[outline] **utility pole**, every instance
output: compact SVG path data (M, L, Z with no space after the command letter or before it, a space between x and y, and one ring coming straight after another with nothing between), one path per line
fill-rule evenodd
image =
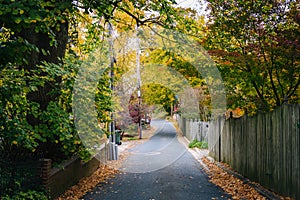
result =
M114 65L116 61L114 57L113 42L113 30L112 26L110 22L108 22L108 26L110 39L109 43L110 59L110 88L112 93L111 98L113 97L114 85ZM110 143L110 160L117 160L118 158L118 147L116 143L115 126L114 112L112 110L111 113L111 120L109 128L110 130L110 139L109 137Z
M137 79L138 99L138 120L139 118L138 127L139 139L142 139L142 130L141 113L141 81L140 64L140 47L139 32L139 26L137 23L136 30L136 55L137 73Z

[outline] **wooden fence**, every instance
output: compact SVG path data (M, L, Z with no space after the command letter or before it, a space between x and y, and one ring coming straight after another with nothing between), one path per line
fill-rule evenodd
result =
M208 141L208 137L209 123L200 121L200 119L189 119L185 118L180 115L176 115L176 119L179 127L184 136L190 141L196 140L200 141L204 141L206 142Z
M253 117L245 116L237 119L231 118L225 121L221 116L218 120L211 122L208 137L210 155L219 161L227 163L236 171L253 181L259 182L262 185L278 193L286 196L290 196L296 199L300 199L300 105L285 105L269 113L260 113Z

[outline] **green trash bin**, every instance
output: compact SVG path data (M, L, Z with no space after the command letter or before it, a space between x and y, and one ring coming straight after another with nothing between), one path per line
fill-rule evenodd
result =
M120 130L115 130L115 136L116 140L115 143L119 145L123 144L122 143L120 140L121 135L122 131Z

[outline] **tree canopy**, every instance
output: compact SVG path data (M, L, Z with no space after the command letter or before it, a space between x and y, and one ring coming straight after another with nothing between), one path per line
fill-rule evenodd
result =
M0 0L0 71L0 87L1 93L0 98L0 141L1 151L14 153L27 151L41 153L45 156L56 160L60 160L75 154L84 153L82 145L76 133L72 116L72 89L78 69L88 53L94 50L107 34L105 26L108 21L124 30L134 28L134 25L144 26L155 23L161 26L170 27L177 19L177 15L173 6L176 2L172 0L151 1L115 0L94 0L90 1L82 0L77 1L65 0L45 0L41 1L35 0L22 0L18 1ZM106 116L112 107L109 88L109 78L99 80L99 91L96 95L96 106L102 121L107 121Z
M300 56L300 42L299 13L296 1L244 1L224 0L216 1L208 0L208 20L188 8L177 8L175 0L146 1L142 0L80 0L76 1L66 0L0 0L0 141L0 149L4 152L30 152L41 153L55 160L65 159L73 155L87 155L75 129L72 111L72 92L76 76L82 64L88 57L109 35L106 26L109 21L121 36L123 32L147 25L151 31L145 34L153 34L160 27L175 30L193 38L198 47L203 46L208 52L216 63L226 87L228 108L241 108L255 114L259 110L268 111L284 103L299 103L300 70L299 66ZM166 72L173 74L172 69L180 73L179 79L186 79L198 98L200 114L203 120L208 120L213 100L209 94L208 83L195 67L195 62L200 62L203 54L187 56L178 54L187 50L179 45L164 49L149 49L141 58L144 65L152 64L151 72L159 71L162 65L172 70ZM105 124L111 120L109 114L116 107L109 86L110 80L108 69L98 84L95 102L99 124ZM168 85L175 87L170 89L163 85L149 83L143 88L145 101L150 104L160 103L170 110L175 99L179 81ZM119 78L130 69L135 55L130 52L115 64L115 79ZM169 78L161 74L160 80ZM208 80L212 82L220 80Z
M296 93L300 83L299 50L300 29L295 17L298 14L296 1L231 1L209 1L210 19L208 30L209 37L204 43L210 54L215 58L227 87L228 101L229 105L234 108L242 107L251 112L258 110L267 111L286 102L293 103L299 102L299 94Z

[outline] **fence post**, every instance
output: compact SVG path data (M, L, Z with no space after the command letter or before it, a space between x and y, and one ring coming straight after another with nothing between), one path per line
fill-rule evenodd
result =
M221 162L221 150L222 152L221 143L221 138L222 140L221 136L222 132L221 123L221 116L219 116L218 119L218 135L219 141L219 145L218 149L219 147L218 157L218 161Z
M41 174L42 184L47 190L48 188L50 183L51 167L51 163L52 163L51 159L42 159L40 160L41 162Z
M186 136L186 125L187 127L186 122L186 118L183 117L182 119L183 121L183 136Z
M191 124L190 121L192 119L186 119L186 124L185 135L188 140L190 140L189 135L191 126L190 128L190 125Z

